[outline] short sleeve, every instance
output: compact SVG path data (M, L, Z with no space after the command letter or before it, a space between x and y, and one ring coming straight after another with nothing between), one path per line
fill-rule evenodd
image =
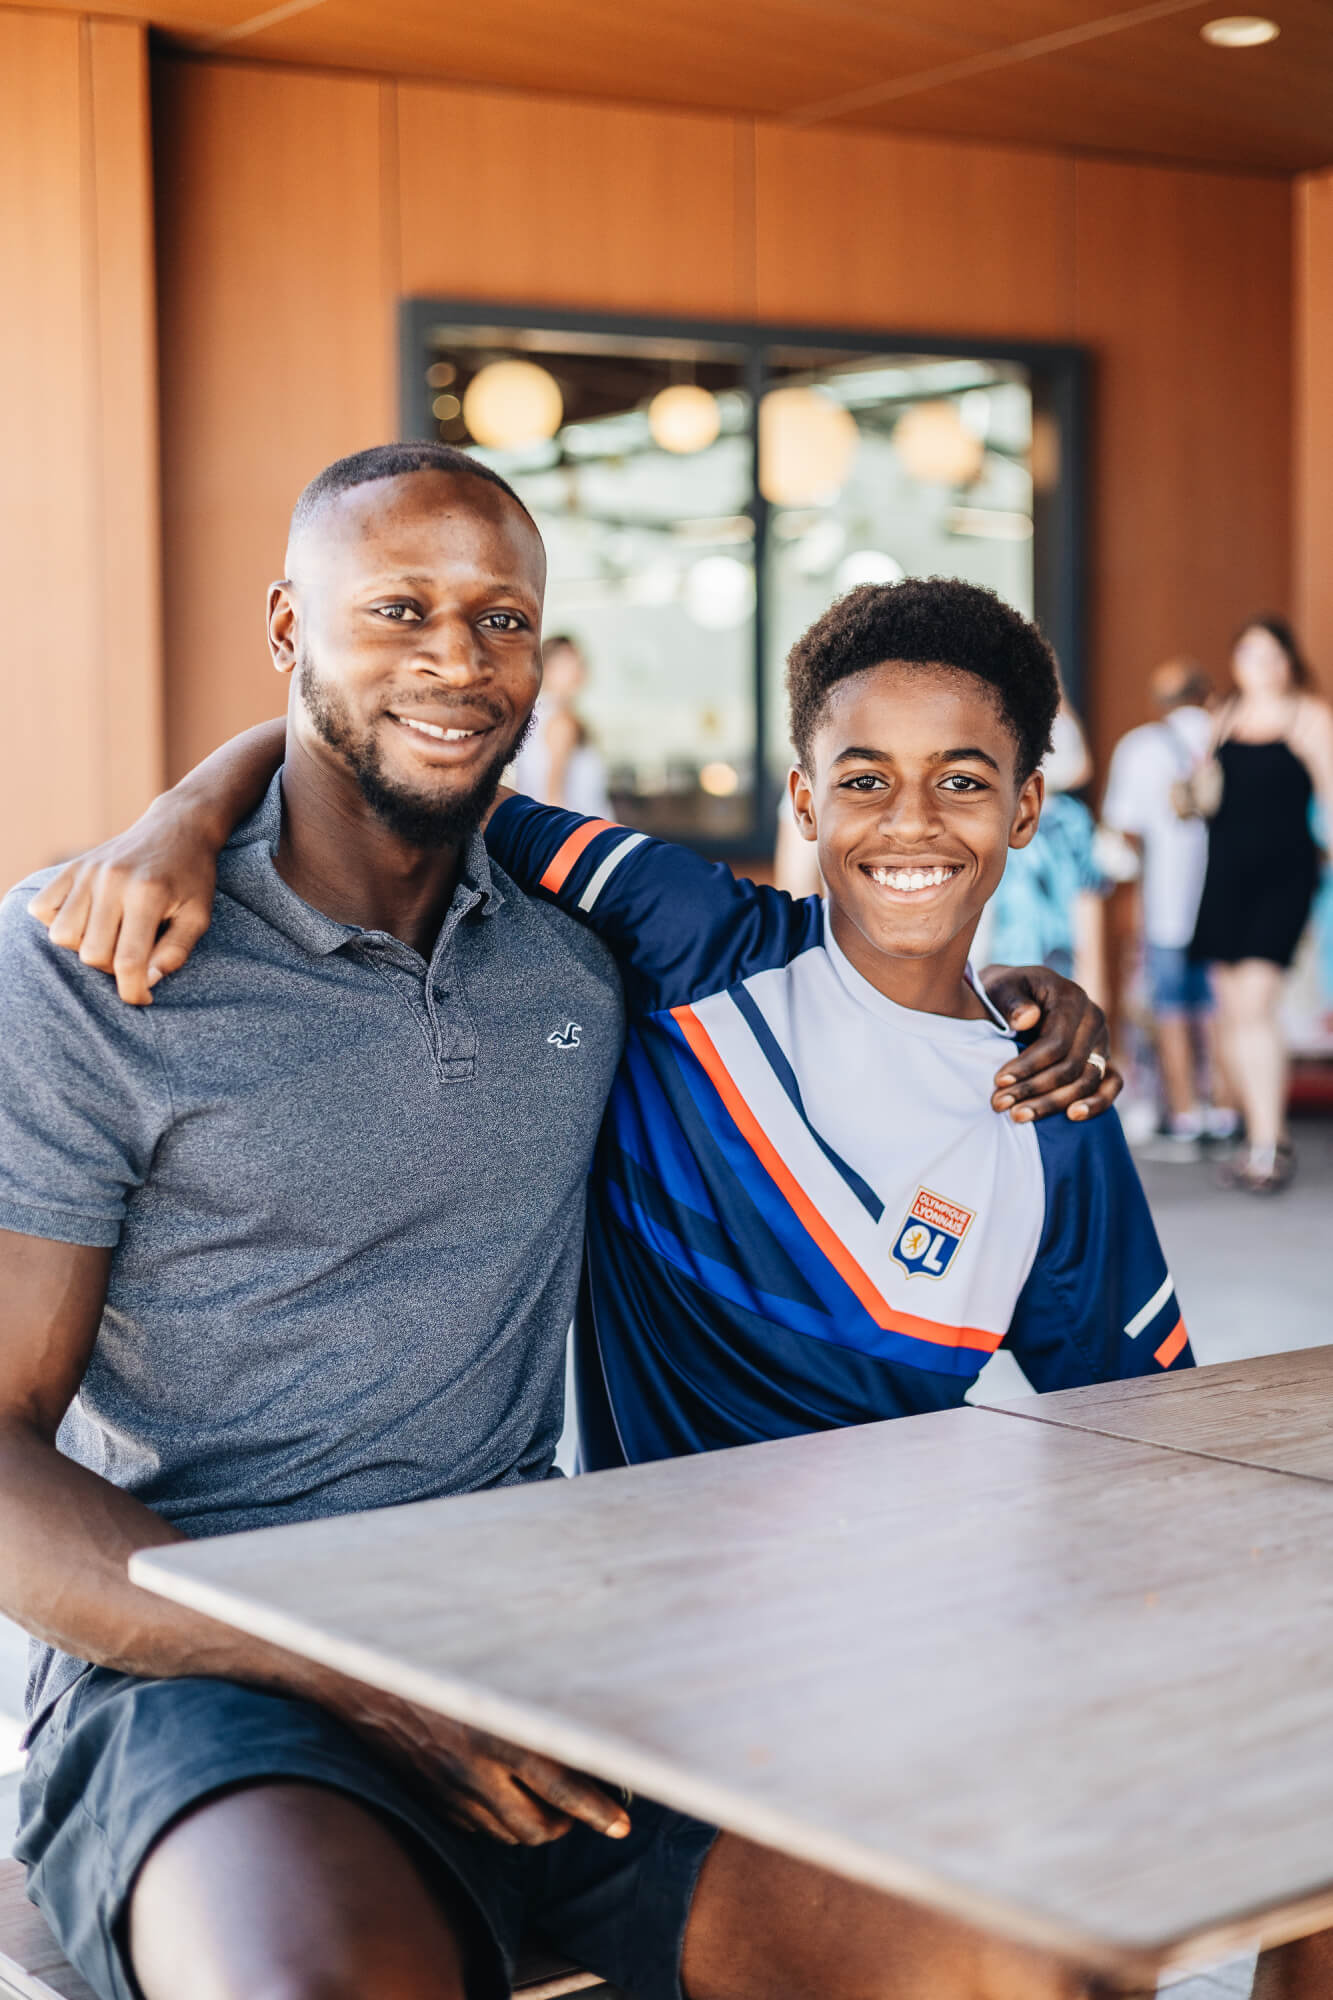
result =
M25 907L41 880L26 882L0 903L0 1229L81 1245L113 1247L117 1242L129 1197L147 1177L155 1146L169 1119L169 1099L149 1011L122 1004L110 978L83 965L74 953L55 947Z
M678 1006L731 986L754 973L784 965L822 936L822 906L816 897L797 902L774 889L737 879L725 865L622 826L511 796L493 814L486 831L488 849L505 873L528 893L550 900L601 936L619 963L631 1014Z
M1060 1117L1042 1121L1036 1128L1045 1184L1045 1215L1039 1248L1005 1341L1035 1389L1048 1391L1182 1369L1194 1365L1184 1322L1143 1189L1115 1112L1081 1126Z

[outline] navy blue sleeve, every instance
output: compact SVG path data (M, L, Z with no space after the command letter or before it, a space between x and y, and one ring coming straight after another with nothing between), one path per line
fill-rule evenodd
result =
M631 1015L679 1006L730 987L754 973L783 966L821 937L822 907L817 897L798 902L778 891L736 878L724 864L710 862L693 852L603 820L591 819L514 795L495 811L486 830L487 848L502 870L529 894L552 901L572 917L595 930L618 959Z
M1083 1125L1058 1117L1039 1122L1036 1128L1046 1186L1044 1227L1036 1257L1005 1341L1034 1387L1043 1392L1192 1367L1193 1359L1176 1296L1143 1189L1115 1112Z

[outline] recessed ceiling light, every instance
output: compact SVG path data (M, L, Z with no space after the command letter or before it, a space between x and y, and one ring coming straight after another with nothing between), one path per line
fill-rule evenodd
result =
M1250 15L1237 15L1217 18L1204 24L1200 29L1201 37L1213 45L1226 48L1247 48L1261 45L1276 39L1280 32L1278 24L1268 18Z

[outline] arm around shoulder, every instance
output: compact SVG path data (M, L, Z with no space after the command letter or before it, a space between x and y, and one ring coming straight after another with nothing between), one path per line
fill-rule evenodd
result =
M217 856L235 826L257 808L283 757L285 722L277 720L256 726L221 747L151 805L133 826L58 870L29 903L30 914L48 927L52 941L116 980L121 999L133 1005L150 1005L152 986L185 963L211 919Z
M527 892L545 897L601 936L621 965L631 1006L640 1011L676 1006L762 970L780 966L820 935L823 908L815 898L798 903L780 892L736 877L725 864L711 862L693 851L604 820L590 819L511 794L492 816L486 834L489 849L501 868Z

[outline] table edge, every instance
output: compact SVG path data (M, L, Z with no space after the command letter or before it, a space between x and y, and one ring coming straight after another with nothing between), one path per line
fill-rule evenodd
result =
M1165 1972L1196 1969L1239 1951L1267 1948L1333 1924L1333 1881L1189 1932L1156 1937L1110 1939L865 1846L735 1793L727 1786L681 1769L608 1733L565 1722L541 1709L437 1670L428 1675L356 1641L338 1638L305 1621L178 1570L173 1560L186 1551L158 1546L131 1555L128 1573L133 1584L329 1668L459 1721L517 1741L527 1748L817 1867L1099 1972L1152 1982Z

